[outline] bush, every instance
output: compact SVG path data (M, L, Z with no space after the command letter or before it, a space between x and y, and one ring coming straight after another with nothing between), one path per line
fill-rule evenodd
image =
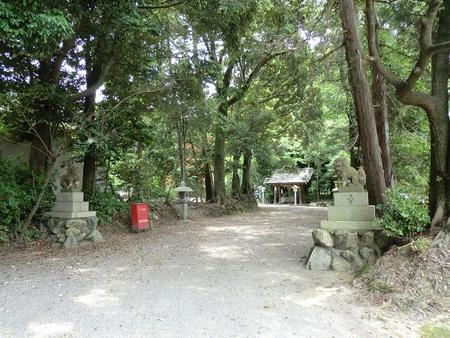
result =
M398 188L387 189L385 196L386 200L385 204L376 207L381 211L382 217L375 220L386 232L390 237L412 237L417 234L423 232L430 224L430 220L426 200L422 197L414 193L407 193Z
M0 156L0 242L5 242L14 237L19 237L23 239L30 237L39 237L34 229L22 229L22 225L25 220L27 215L33 206L37 195L42 187L40 184L42 181L40 177L34 177L27 166L12 159L5 159ZM44 197L43 205L47 205L52 198L50 193ZM41 212L36 215L37 221L41 216Z
M88 197L90 204L90 209L96 211L98 219L99 224L105 224L110 223L114 215L128 211L128 203L123 201L116 193L110 192L96 191L95 193Z

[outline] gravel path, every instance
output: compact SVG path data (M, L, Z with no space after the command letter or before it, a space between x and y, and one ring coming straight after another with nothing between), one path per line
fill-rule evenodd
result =
M177 222L144 234L108 235L108 241L94 247L84 247L70 251L39 249L3 253L0 262L0 337L9 337L200 337L415 337L415 326L399 314L393 316L381 309L356 304L353 300L357 291L349 286L351 275L328 272L312 272L303 267L312 243L310 232L326 215L325 209L311 207L265 206L255 212L220 218L201 218L195 221Z

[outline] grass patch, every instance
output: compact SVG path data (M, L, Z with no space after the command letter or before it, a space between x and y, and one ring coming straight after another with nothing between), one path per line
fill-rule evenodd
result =
M414 253L418 253L418 254L426 252L429 248L431 244L431 240L428 238L421 237L414 240L411 244L411 251Z
M450 327L448 326L444 326L431 323L425 323L421 328L421 337L424 338L450 338Z
M383 293L390 293L394 291L393 287L390 285L382 281L378 280L374 280L369 283L369 288L373 291L377 291Z
M357 278L362 277L362 276L367 274L368 273L372 270L373 265L369 264L370 263L365 263L355 274L355 278Z

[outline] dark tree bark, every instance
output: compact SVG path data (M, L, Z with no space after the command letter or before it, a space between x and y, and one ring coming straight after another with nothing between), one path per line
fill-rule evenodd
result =
M35 108L38 121L31 132L31 148L29 162L31 169L36 172L46 173L51 161L53 161L55 156L52 142L54 135L54 131L50 120L54 120L54 116L56 109L53 103L46 99L39 98L32 104ZM42 85L57 85L58 83L62 65L69 51L74 46L76 35L62 41L61 48L50 57L39 61L39 65L37 79Z
M32 135L30 156L29 159L30 169L36 173L45 173L50 165L49 160L49 156L51 156L53 152L52 141L52 129L50 124L46 122L40 122L33 128L35 129Z
M371 68L372 78L372 92L375 115L377 130L379 144L381 152L384 173L386 185L387 188L394 186L394 177L390 153L389 132L388 113L386 99L385 81L382 75L381 75L373 64ZM376 43L378 49L379 46L378 23L375 27Z
M247 196L252 194L252 191L250 179L250 175L252 156L252 150L249 148L247 146L244 150L243 154L242 179L242 184L241 191L242 195Z
M359 124L359 132L365 171L367 175L367 185L369 196L370 204L381 204L384 200L384 194L386 187L380 150L377 132L372 97L368 82L365 75L364 62L363 63L361 41L358 32L354 8L353 0L340 0L340 9L341 19L344 35L344 41L349 72L350 83L352 87L354 102Z
M349 143L348 148L350 155L350 165L355 168L361 166L359 134L358 126L357 117L354 110L354 106L352 100L352 93L351 89L349 85L349 81L348 72L346 75L346 68L344 63L341 63L339 68L340 78L343 87L345 92L346 100L346 112L348 120L349 125L348 132L348 141Z
M420 46L419 55L415 65L406 79L401 78L386 68L380 57L376 42L376 14L374 6L374 0L366 0L366 14L368 25L368 36L370 57L373 64L389 83L395 87L397 99L404 104L422 108L426 112L429 122L431 140L429 198L429 208L433 226L442 221L444 217L448 216L446 185L446 180L448 176L448 137L449 131L447 94L443 92L449 89L444 82L448 80L448 53L450 49L450 40L433 42L432 35L434 25L442 0L430 0L427 12L420 20L421 31L419 40ZM439 56L435 56L432 96L415 90L417 82L421 77L434 54L442 54L440 62ZM446 16L448 8L440 15L444 16L443 26L438 33L438 38L444 38L448 23ZM437 73L446 70L445 78ZM446 54L447 65L442 64Z
M219 115L221 120L218 124L216 128L215 136L214 153L214 186L215 198L218 204L223 204L225 200L226 193L225 182L225 144L224 119L227 115L228 111L228 107L224 102L219 109Z
M29 160L29 163L32 170L37 173L46 173L49 163L49 158L52 154L52 126L49 120L50 120L52 110L54 110L50 102L45 99L39 98L33 103L36 113L37 123L33 126L30 125L31 131L31 148ZM51 60L41 60L38 71L38 76L39 82L43 85L50 85L56 82L59 69L55 69L56 65L52 65Z
M90 145L84 156L82 191L91 196L95 190L95 186L97 162L97 151L95 145ZM101 73L101 66L96 62L93 64L91 56L89 55L90 51L87 47L86 50L86 56L85 60L86 64L86 77L87 87L90 87L98 81ZM95 118L95 101L96 91L85 97L84 114L87 121L92 122Z
M389 126L387 110L385 86L384 80L381 74L372 66L372 85L373 101L375 114L378 139L381 152L382 161L386 187L388 188L394 186L394 175L391 161L389 137Z
M429 195L430 203L430 213L434 216L437 206L441 204L440 196L446 194L446 205L444 209L444 216L447 216L450 206L450 179L449 175L450 157L450 151L449 146L450 140L448 112L449 108L448 102L449 98L448 90L449 90L448 84L450 67L449 64L449 50L444 50L433 55L432 64L432 94L439 102L436 106L436 114L440 122L434 126L438 139L433 142L442 143L442 151L446 146L447 154L432 154L431 161L431 176L430 181L433 185ZM438 30L435 43L450 41L450 4L447 0L439 14ZM444 184L439 184L439 177L444 177ZM445 185L447 189L445 192L441 190ZM439 171L445 167L445 172ZM447 145L444 144L447 139ZM446 168L445 166L444 161L446 162Z
M185 153L185 147L184 134L183 130L182 121L180 120L177 124L177 133L178 151L179 159L180 173L180 177L181 181L186 182Z
M203 149L202 152L203 157L205 158L205 162L203 168L205 180L205 184L206 202L210 203L214 201L214 192L213 175L212 175L210 162L208 158L206 150Z
M239 173L239 162L241 157L241 153L238 149L233 156L232 171L232 197L235 198L239 198L240 196L241 190L240 192L241 187Z

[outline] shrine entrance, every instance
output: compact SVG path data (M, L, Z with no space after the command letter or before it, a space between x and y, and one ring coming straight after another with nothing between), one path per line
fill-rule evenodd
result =
M302 205L306 204L306 188L312 176L313 172L313 168L304 168L295 173L278 172L274 173L271 177L265 180L264 185L273 187L273 193L272 204L287 204Z

